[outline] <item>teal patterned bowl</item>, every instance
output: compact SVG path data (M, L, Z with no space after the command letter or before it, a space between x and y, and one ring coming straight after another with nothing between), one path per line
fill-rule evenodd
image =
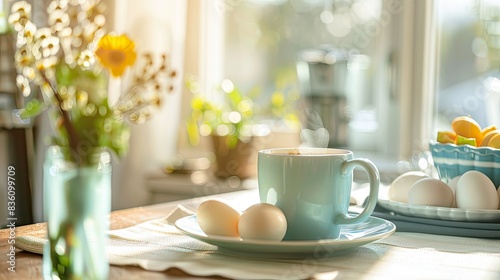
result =
M470 170L476 170L481 172L490 178L498 189L500 186L500 149L496 149L488 147L475 147L467 145L442 144L431 140L429 146L434 164L441 180L447 183L455 177L461 175Z

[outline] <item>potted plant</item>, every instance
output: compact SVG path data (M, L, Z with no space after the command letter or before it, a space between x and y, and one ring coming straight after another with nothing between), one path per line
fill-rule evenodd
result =
M236 176L240 178L247 178L256 176L256 160L257 152L262 146L262 137L269 133L267 126L258 124L254 121L260 107L253 101L261 93L257 86L245 94L228 79L222 81L218 90L211 101L195 90L197 86L196 80L192 79L187 81L187 86L194 95L191 102L191 118L187 122L188 139L191 145L198 145L201 141L200 136L210 138L212 148L215 155L215 174L220 177L225 178Z

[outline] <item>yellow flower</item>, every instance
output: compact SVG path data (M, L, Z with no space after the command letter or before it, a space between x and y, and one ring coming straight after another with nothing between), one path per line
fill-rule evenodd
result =
M98 44L98 47L95 53L104 67L109 69L114 77L120 77L124 72L126 67L134 64L136 57L135 47L135 43L125 35L118 36L114 35L106 35L101 38Z

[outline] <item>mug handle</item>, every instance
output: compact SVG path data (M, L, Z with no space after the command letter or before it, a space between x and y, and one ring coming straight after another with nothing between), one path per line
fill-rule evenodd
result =
M379 173L375 165L370 160L364 159L358 158L360 159L354 159L348 160L342 163L341 168L341 176L345 175L349 172L352 173L353 169L358 166L362 167L368 174L370 186L368 202L362 212L358 215L354 217L350 217L345 214L339 214L335 219L335 223L340 224L353 224L362 222L369 218L373 211L377 203L379 190L380 178Z

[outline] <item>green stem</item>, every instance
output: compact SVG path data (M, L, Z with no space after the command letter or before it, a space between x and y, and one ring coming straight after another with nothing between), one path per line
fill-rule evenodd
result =
M46 83L48 84L57 100L58 110L60 114L63 119L63 124L68 134L68 143L70 151L70 157L73 161L77 163L78 167L81 163L81 157L77 150L79 139L74 127L71 124L71 120L68 112L62 108L62 102L63 102L62 98L54 87L44 73L41 75Z

